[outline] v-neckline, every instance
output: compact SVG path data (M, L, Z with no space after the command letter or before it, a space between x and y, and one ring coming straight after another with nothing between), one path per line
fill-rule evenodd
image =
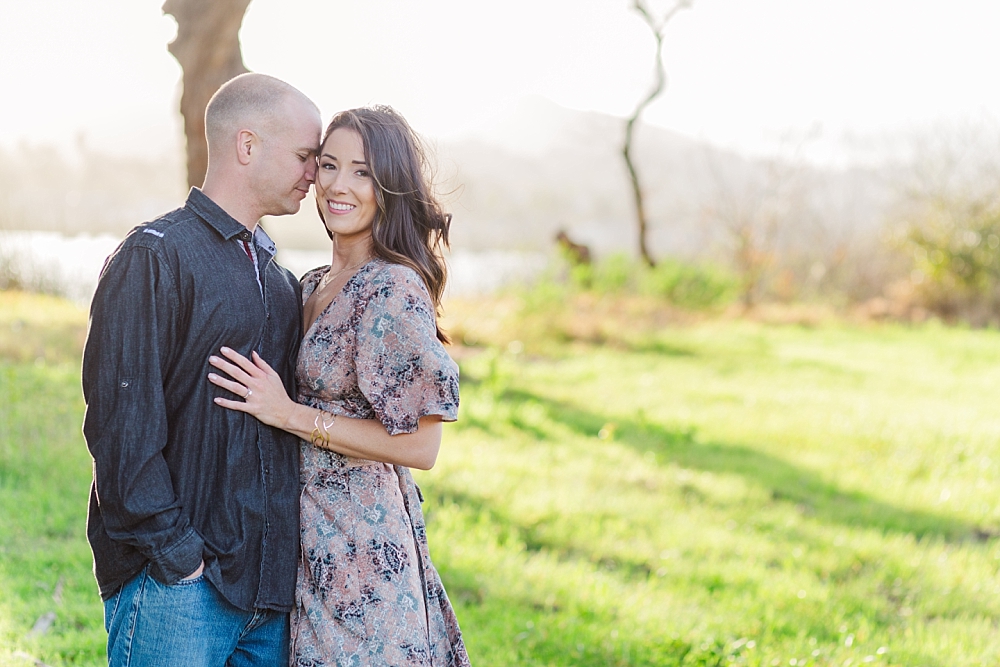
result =
M345 294L348 287L361 273L367 269L369 265L378 260L372 257L369 261L360 266L341 288L319 312L308 328L305 331L304 337L307 338L319 322L336 301ZM311 293L306 299L307 300L316 294L319 282L322 280L323 273L318 277ZM330 265L327 265L327 271L330 271Z

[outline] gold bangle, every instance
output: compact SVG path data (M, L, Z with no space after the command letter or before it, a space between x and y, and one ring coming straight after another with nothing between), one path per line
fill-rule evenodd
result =
M322 428L325 448L329 448L330 440L329 428L332 427L336 420L336 416L323 410L320 410L319 418L322 418ZM330 418L328 424L325 417L327 414Z
M314 419L314 428L311 435L310 441L312 445L329 450L330 442L330 437L329 430L335 422L336 416L321 409L320 408L318 413ZM326 416L329 416L329 421L326 420Z
M319 424L320 414L318 414L314 420L314 429L312 432L310 441L313 446L319 446L318 443L322 436L321 436L319 428Z

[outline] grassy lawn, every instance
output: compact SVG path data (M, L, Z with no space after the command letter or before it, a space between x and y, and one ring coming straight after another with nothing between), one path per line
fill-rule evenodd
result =
M90 554L85 535L86 504L90 480L90 460L81 435L83 404L81 392L79 355L86 324L86 314L71 303L48 297L0 292L0 665L34 665L31 656L48 664L104 664L103 615L91 570ZM33 637L30 632L37 620L50 612L56 615L49 632Z
M449 304L448 325L462 344L454 349L463 369L461 419L450 426L435 470L420 474L432 553L456 605L474 665L916 665L943 667L1000 664L1000 545L1000 418L1000 334L989 331L881 325L774 325L721 318L699 320L657 312L642 303L576 303L575 315L507 297L486 302ZM65 302L0 294L0 664L30 664L27 654L51 664L102 664L105 636L83 531L90 462L80 434L82 412L76 356L85 316ZM28 637L35 620L50 610L57 617L46 635Z

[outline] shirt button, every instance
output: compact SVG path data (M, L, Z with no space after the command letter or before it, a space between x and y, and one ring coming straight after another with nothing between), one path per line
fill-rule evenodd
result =
M120 387L122 388L126 388L129 386L129 382L127 381L121 381L120 383Z

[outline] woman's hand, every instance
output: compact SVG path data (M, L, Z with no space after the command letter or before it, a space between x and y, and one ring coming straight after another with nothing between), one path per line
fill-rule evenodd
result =
M214 398L217 405L251 414L264 423L284 430L310 442L320 419L327 420L318 409L296 403L288 397L280 377L255 351L251 361L226 346L220 352L226 359L212 355L209 359L210 364L226 374L229 378L211 372L208 377L212 383L237 395L244 400ZM329 432L330 439L324 447L347 456L424 469L430 469L434 464L439 450L442 430L442 419L438 414L420 417L416 432L390 435L383 424L375 419L358 419L340 416L335 419Z
M280 376L254 351L250 360L228 347L221 347L221 353L226 359L215 356L209 357L209 363L232 378L228 379L215 373L209 373L208 378L210 382L241 397L244 400L235 400L218 397L214 399L217 404L223 407L248 413L267 425L285 429L296 404L288 396Z

